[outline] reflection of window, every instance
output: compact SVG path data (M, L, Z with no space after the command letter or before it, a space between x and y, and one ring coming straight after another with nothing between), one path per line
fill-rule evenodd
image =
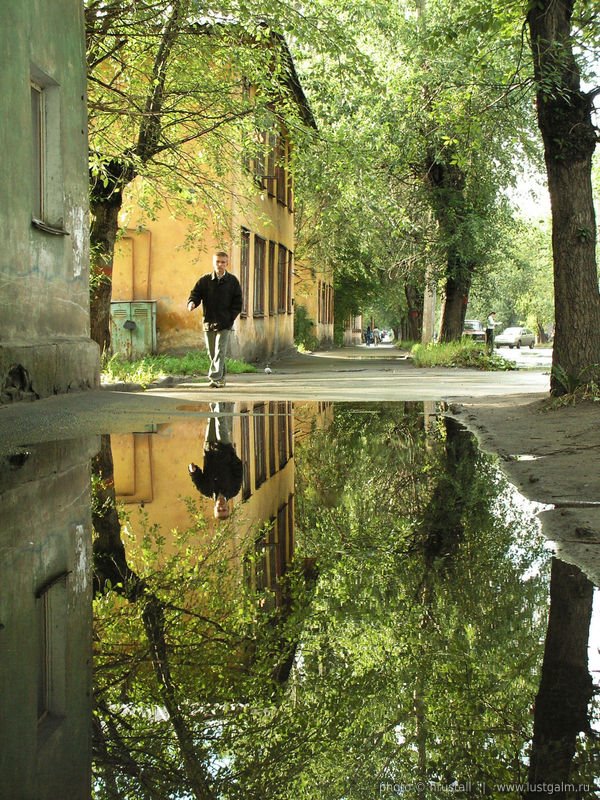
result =
M287 413L286 417L287 421L287 430L288 440L287 444L288 450L288 457L293 457L293 430L292 421L293 405L291 401L287 401Z
M255 487L258 488L266 479L266 461L265 412L265 405L261 404L254 407L253 413L254 433L254 448L255 470Z
M36 605L38 636L38 724L44 724L64 716L66 697L66 634L67 612L67 573L63 573L44 584L36 593Z
M275 242L269 241L269 248L268 271L269 312L269 316L275 314Z
M242 228L241 235L240 268L240 281L243 298L241 316L247 316L248 310L249 271L250 249L250 232L246 229Z
M242 480L242 498L245 500L249 498L251 494L250 465L250 447L249 424L249 417L247 409L242 411L240 415L241 435L241 458L243 467Z
M287 443L287 423L286 402L278 402L278 415L277 413L278 428L279 467L281 470L288 460Z
M279 245L278 255L277 296L277 308L278 312L284 313L287 307L286 298L286 281L287 259L287 250L284 246Z
M265 240L255 235L254 268L254 297L253 312L254 316L264 316L264 293L265 271L265 254L266 244Z
M274 475L276 471L276 406L275 402L271 401L269 403L269 472L270 476Z

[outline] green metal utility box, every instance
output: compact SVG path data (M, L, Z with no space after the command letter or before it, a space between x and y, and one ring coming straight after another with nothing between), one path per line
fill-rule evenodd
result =
M157 339L156 326L156 301L135 301L131 302L113 301L111 305L111 349L113 354L118 354L129 361L156 352Z

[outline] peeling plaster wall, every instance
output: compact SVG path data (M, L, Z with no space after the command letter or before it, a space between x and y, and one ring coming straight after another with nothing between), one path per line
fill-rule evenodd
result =
M89 279L87 174L86 79L82 4L77 0L4 0L0 6L0 65L4 87L0 97L0 188L0 221L4 240L0 255L0 402L34 398L98 385L99 358L97 345L89 339ZM31 82L39 88L43 135L37 140L34 134ZM36 194L44 199L39 216L49 230L33 224ZM35 169L34 141L40 141L41 168ZM37 174L42 176L42 189L35 191Z

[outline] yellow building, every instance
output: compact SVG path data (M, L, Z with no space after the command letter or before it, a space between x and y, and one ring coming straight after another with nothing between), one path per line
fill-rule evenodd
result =
M138 182L128 193L124 204L123 233L115 252L112 295L112 318L113 348L129 355L138 355L128 336L137 327L156 325L156 336L148 334L142 349L160 352L181 352L204 346L200 312L188 313L186 306L190 290L198 278L212 269L212 255L216 249L226 250L230 256L230 269L241 281L244 299L242 314L235 324L229 355L251 361L266 359L293 346L294 278L294 202L293 181L290 169L292 144L288 131L275 107L271 113L273 124L269 131L257 132L252 154L230 169L225 180L229 207L224 224L205 212L207 223L200 239L194 240L194 224L191 217L175 214L165 205L149 218L143 213L137 199L142 188ZM285 49L288 70L285 89L288 104L291 97L303 124L314 127L314 121L283 40L279 36L275 45ZM256 88L248 89L248 97L256 96ZM204 208L197 207L193 210L202 217Z

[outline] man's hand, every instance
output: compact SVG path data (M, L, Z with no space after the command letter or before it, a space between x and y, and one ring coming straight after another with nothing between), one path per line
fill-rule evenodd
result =
M196 307L195 303L194 302L190 300L187 305L187 308L189 312L193 311Z

